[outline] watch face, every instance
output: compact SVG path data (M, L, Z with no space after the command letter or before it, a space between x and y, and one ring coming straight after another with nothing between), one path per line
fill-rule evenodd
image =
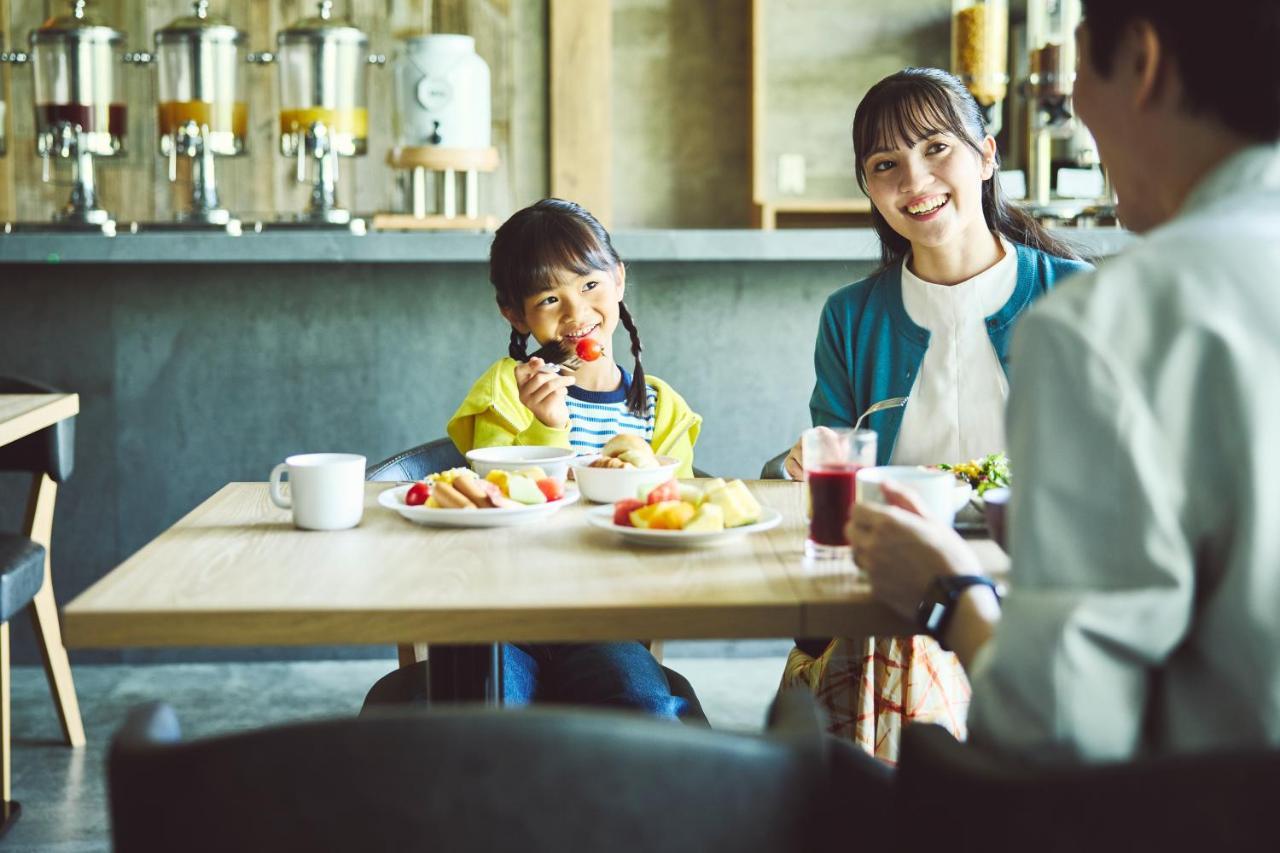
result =
M941 628L947 609L947 603L937 600L926 600L921 606L921 627L931 636L935 636Z

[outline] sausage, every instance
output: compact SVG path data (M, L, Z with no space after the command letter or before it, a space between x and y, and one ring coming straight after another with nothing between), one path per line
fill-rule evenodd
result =
M432 494L438 504L443 508L476 509L475 505L467 497L451 484L442 482L438 482L433 485Z
M493 508L494 504L480 482L474 477L459 477L452 482L452 487L474 505L479 508Z

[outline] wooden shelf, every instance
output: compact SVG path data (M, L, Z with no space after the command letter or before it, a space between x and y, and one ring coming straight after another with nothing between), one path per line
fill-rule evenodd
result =
M501 163L497 148L446 148L435 146L398 146L390 149L387 155L387 163L394 168L403 169L424 168L435 171L453 170L458 172L473 171L486 173L496 171Z
M495 231L497 227L496 217L487 215L475 218L462 216L448 217L434 214L419 218L407 213L380 213L373 216L370 224L374 231L435 231L439 230L489 232Z
M756 227L766 230L775 230L778 226L780 217L799 225L822 226L857 224L865 225L873 208L868 198L835 199L819 199L789 198L791 199L755 200Z

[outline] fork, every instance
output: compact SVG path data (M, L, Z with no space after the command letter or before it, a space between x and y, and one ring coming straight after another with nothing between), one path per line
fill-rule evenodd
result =
M877 412L893 408L902 407L906 405L908 401L909 397L897 397L890 398L877 402L864 411L856 421L854 425L855 430L859 428L864 420L870 415Z

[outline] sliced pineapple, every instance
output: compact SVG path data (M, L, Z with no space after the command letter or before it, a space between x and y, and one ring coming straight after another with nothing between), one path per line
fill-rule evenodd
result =
M762 509L759 503L741 480L732 480L723 487L709 493L706 498L707 502L721 508L724 514L724 525L729 528L751 524L759 520L762 514Z

